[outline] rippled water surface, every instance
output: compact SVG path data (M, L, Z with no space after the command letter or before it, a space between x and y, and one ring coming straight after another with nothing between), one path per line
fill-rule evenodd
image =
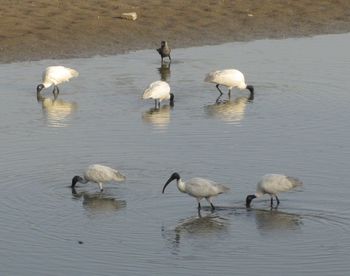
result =
M0 227L0 275L312 275L346 275L350 269L350 227L349 188L350 142L349 122L350 86L349 52L350 34L297 39L270 40L173 50L173 64L160 66L160 58L154 50L137 52L126 55L80 59L18 63L0 65L1 212ZM179 192L173 182L162 196L160 189L173 171L178 171L185 180L197 176L205 177L228 185L232 191L213 200L218 209L213 213L206 207L198 218L195 199ZM251 210L244 209L245 196L254 192L257 181L264 173L284 173L304 180L304 188L298 191L282 194L280 208L270 210L268 196L254 201ZM203 82L205 74L211 70L236 67L245 73L247 82L255 86L255 98L250 100L248 91L234 91L230 102L224 94L221 104L214 104L218 94L214 85ZM94 162L116 167L128 177L123 184L108 184L101 195L96 184L80 184L74 193L69 187L72 177ZM44 68L53 64L62 64L80 71L80 77L61 86L59 99L53 102L51 90L46 90L43 98L37 101L35 89ZM141 101L142 90L151 82L162 78L169 82L175 95L175 105L172 109L166 102L159 111L153 109L153 102Z

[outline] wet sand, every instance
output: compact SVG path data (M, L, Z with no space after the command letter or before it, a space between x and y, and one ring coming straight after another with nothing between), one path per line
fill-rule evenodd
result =
M279 38L305 36L330 33L342 33L350 31L350 0L300 0L296 1L278 0L238 0L234 1L216 0L187 1L181 0L175 1L147 0L143 1L133 0L77 0L73 1L59 0L3 0L1 4L0 29L0 62L4 63L18 61L80 57L115 54L141 49L156 48L162 40L168 40L172 48L184 47L238 41L243 41L266 38ZM120 18L121 13L136 11L139 18L135 21L124 20Z

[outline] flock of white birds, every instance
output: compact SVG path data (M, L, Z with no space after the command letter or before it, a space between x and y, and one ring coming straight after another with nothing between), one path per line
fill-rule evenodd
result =
M174 172L165 184L162 191L163 194L165 189L170 182L176 180L178 190L195 198L198 203L198 210L202 209L200 202L204 197L214 211L215 208L210 199L228 191L229 188L223 185L207 179L196 177L184 182L181 178L179 174ZM278 196L279 193L289 191L297 187L302 186L302 182L296 178L279 174L267 174L261 178L257 185L255 194L246 196L246 207L250 208L252 200L265 194L270 195L270 206L273 207L273 198L276 198L276 207L280 202ZM74 189L77 183L95 182L102 193L104 184L113 181L123 181L127 178L117 170L103 165L95 164L89 166L85 171L83 176L73 176L71 187ZM250 91L252 97L254 93L254 86L246 84L244 75L239 70L233 69L227 69L225 70L214 71L207 74L204 81L216 84L216 88L220 93L219 99L223 93L220 88L220 85L228 88L228 95L230 98L230 93L233 88L246 89ZM53 86L54 99L56 99L59 93L58 85L80 75L76 70L62 66L50 66L43 72L42 81L37 87L37 97L41 98L41 91L46 88ZM143 99L153 99L155 102L155 108L160 108L160 103L165 100L169 100L172 107L174 100L174 94L172 94L169 84L164 81L156 81L151 83L142 96ZM167 56L171 62L170 54L171 50L168 46L166 41L162 41L161 47L157 50L161 56L163 63L163 58Z

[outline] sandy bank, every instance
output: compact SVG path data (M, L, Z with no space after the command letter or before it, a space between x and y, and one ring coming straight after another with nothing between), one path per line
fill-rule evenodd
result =
M53 58L85 57L97 54L101 55L122 53L128 51L149 48L156 48L161 40L168 40L172 48L210 44L216 44L232 41L242 41L265 38L278 38L319 34L326 33L350 32L350 1L346 0L237 0L199 0L195 1L173 0L166 1L156 0L146 0L142 1L130 0L76 0L72 1L64 0L3 0L1 5L0 28L0 62L7 62ZM137 21L119 19L120 13L134 11L140 16Z

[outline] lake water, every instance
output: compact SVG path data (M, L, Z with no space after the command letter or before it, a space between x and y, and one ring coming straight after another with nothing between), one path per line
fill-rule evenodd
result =
M349 34L278 40L267 40L174 50L172 66L160 67L160 58L155 50L140 51L125 55L79 59L0 64L1 213L0 224L0 275L290 275L346 275L350 269L350 219L349 196L350 133L349 129L350 79ZM203 209L201 218L197 217L196 201L185 194L181 194L173 182L162 195L161 188L175 170L186 180L199 175L230 186L231 191L213 200L218 209L212 214L208 208ZM244 207L245 195L254 193L257 181L266 173L282 173L300 178L305 186L297 191L280 195L281 204L278 209L269 210L269 196L253 201L251 210ZM230 102L214 105L218 94L214 85L202 82L208 71L235 67L245 73L247 83L254 85L256 93L253 101L248 101L249 91L233 91ZM72 177L94 162L117 168L128 177L124 184L107 184L102 195L94 183L79 184L74 195L69 187ZM43 100L37 103L36 88L45 66L60 64L77 69L80 77L60 86L59 100L53 103L51 89L45 90ZM169 82L175 95L175 105L172 109L165 103L159 111L153 110L154 101L141 101L141 95L147 85L161 77Z

